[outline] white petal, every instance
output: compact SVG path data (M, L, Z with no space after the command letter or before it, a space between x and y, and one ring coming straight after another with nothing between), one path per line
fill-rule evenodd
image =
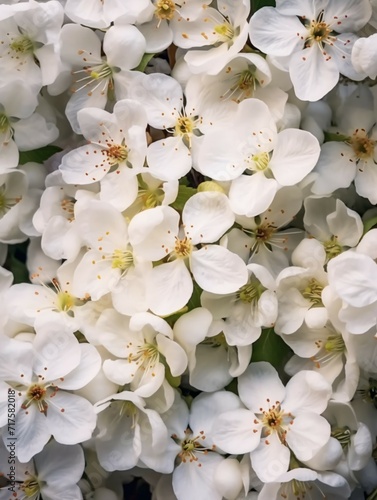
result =
M277 182L273 179L266 178L264 174L260 172L249 176L243 175L234 180L231 185L229 193L229 200L231 208L236 214L245 215L248 217L254 217L260 214L269 208L273 200L278 188Z
M296 416L286 436L286 440L288 445L299 460L309 460L326 444L330 437L331 428L329 423L322 417L316 414L308 412L304 412Z
M276 180L283 186L291 186L301 181L315 166L319 157L320 151L320 146L318 140L310 133L302 130L294 129L286 129L278 134L278 140L270 163L270 167Z
M245 405L255 413L260 413L260 408L269 409L270 406L269 401L283 401L285 394L285 389L281 381L275 368L270 364L266 362L258 362L250 364L246 371L239 377L239 382L238 386L240 398Z
M62 391L58 391L48 402L46 425L51 434L55 437L56 441L63 444L76 444L90 439L96 424L96 415L92 404L82 397Z
M186 267L185 263L178 258L177 260L163 264L154 268L149 275L147 294L147 301L152 312L162 316L174 313L186 305L190 298L193 290L193 286L192 279L189 272Z
M260 442L261 424L256 425L252 423L256 416L250 411L245 409L237 409L239 410L229 411L224 413L215 421L214 432L212 437L216 445L228 453L237 455L255 450Z
M239 256L231 252L225 248L217 245L208 245L193 253L191 259L191 270L194 276L195 280L203 290L214 293L229 293L237 291L243 285L247 282L248 276L247 270L244 262Z
M191 238L194 245L204 242L208 243L212 243L216 241L233 225L235 218L234 214L230 208L228 199L226 195L222 193L209 191L197 193L186 202L182 215L182 220L185 227L185 234Z

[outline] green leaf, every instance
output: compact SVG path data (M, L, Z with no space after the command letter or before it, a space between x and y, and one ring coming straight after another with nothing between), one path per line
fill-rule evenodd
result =
M8 246L8 253L6 261L4 265L5 268L13 273L14 279L13 284L21 283L30 282L29 277L29 272L26 266L26 260L27 248L29 241L22 243Z
M197 193L197 189L183 185L179 186L178 194L176 199L171 205L173 208L179 211L182 211L188 199L192 196Z
M30 162L42 163L48 159L54 154L63 150L59 147L51 145L41 148L29 151L21 152L20 153L19 165L24 165L25 163Z
M365 221L363 221L364 229L363 234L365 234L375 226L377 225L377 215Z
M284 371L284 367L287 361L289 360L293 353L289 346L278 336L272 328L263 330L261 336L253 345L253 350L251 360L251 362L266 361L270 363L275 367L283 381L286 381L288 378Z
M253 0L252 3L252 9L253 13L260 9L260 8L268 6L275 7L276 5L276 4L275 0Z
M150 61L155 55L154 53L145 53L142 58L140 63L139 64L134 70L142 72L144 72L147 66Z

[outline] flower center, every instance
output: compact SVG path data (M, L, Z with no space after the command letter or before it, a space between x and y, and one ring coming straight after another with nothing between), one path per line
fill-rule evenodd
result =
M254 277L245 285L240 288L236 293L236 297L240 300L245 303L250 303L257 302L263 293L266 289L261 284L259 280Z
M66 216L68 221L71 222L74 220L74 206L76 202L76 200L72 198L64 198L61 202L61 207Z
M140 367L142 365L145 369L145 365L149 365L152 369L159 360L160 355L157 346L149 343L145 343L144 345L138 347L135 353L130 352L127 358L130 363L133 362Z
M228 350L228 345L225 336L223 332L220 332L220 333L214 336L210 337L206 337L201 343L203 345L208 345L214 348L222 347Z
M205 440L206 438L204 431L200 431L197 436L193 436L191 429L187 428L185 432L185 439L181 440L174 434L172 438L181 445L181 452L179 452L178 456L183 463L190 462L198 462L199 460L198 454L202 453L206 454L210 451L212 451L216 448L213 444L212 448L208 448L202 445L201 440ZM196 464L201 468L201 463Z
M168 20L170 21L174 17L176 10L176 6L174 1L170 0L159 0L157 3L155 12L155 16L160 20Z
M281 406L280 402L278 401L274 404L270 406L270 400L267 398L267 402L270 407L268 410L263 410L263 408L260 408L261 413L258 417L263 426L261 437L266 439L271 433L275 432L279 438L282 444L286 444L286 436L288 429L289 425L293 425L294 416L290 413L285 413ZM264 443L269 444L268 438ZM259 423L258 421L254 421L254 423Z
M20 489L28 498L33 497L40 492L40 486L36 477L31 477L26 480L20 485Z
M322 295L323 285L318 282L315 278L313 278L308 281L307 285L301 293L302 293L303 297L307 299L312 303L312 307L322 307L323 305L321 295Z
M253 170L259 171L263 171L267 169L270 161L270 157L269 153L265 152L261 152L256 154L251 157L251 159L254 163L254 167Z
M175 127L175 134L176 136L180 135L182 136L187 135L192 133L195 127L194 121L190 118L186 116L180 116L177 120Z
M323 245L326 253L327 261L328 261L340 254L343 250L341 245L337 242L337 240L335 236L334 236L329 240L324 242Z
M105 63L94 66L84 66L82 70L73 71L72 75L81 76L75 82L74 87L70 90L74 93L78 92L88 87L89 89L86 95L91 96L93 92L102 86L101 95L108 93L109 97L111 97L111 92L114 88L114 84L112 76L114 71L105 61ZM83 61L87 61L87 56L91 57L91 53L88 55L87 51L79 49L78 54L83 56Z
M10 127L10 123L8 117L4 114L0 114L0 133L3 133L7 131Z
M276 227L269 224L265 225L261 225L257 227L254 235L256 239L263 243L268 242L271 238L271 236L275 233L277 228Z
M4 216L11 208L21 201L22 197L12 198L8 198L6 195L6 186L4 186L6 185L0 186L0 216Z
M47 389L45 385L36 383L31 385L28 389L26 394L26 398L21 407L21 408L26 410L31 404L35 404L40 412L47 415L47 411L48 405L45 400L47 393Z
M351 443L351 439L353 432L346 426L342 427L332 427L331 434L332 437L338 440L338 441L341 445L343 449L347 447Z
M321 42L327 38L331 32L331 29L330 29L328 24L322 21L320 22L315 21L317 22L312 23L310 31L310 36L317 42Z
M354 133L350 140L350 144L354 151L358 159L358 160L363 159L363 160L371 158L374 156L375 142L369 138L365 130L359 130Z
M15 39L14 39L10 45L10 48L16 52L19 53L25 54L29 54L34 52L34 45L32 41L26 36L22 35Z
M214 26L214 29L215 33L219 35L219 41L224 42L232 41L235 35L235 31L234 28L229 22L225 21L224 23Z
M112 75L113 71L108 64L104 64L92 68L88 68L88 72L90 69L90 77L94 80L98 80L110 77Z
M132 267L134 263L133 254L131 251L126 251L118 249L115 249L112 255L112 268L116 269L120 269L121 271L125 271Z
M191 238L185 237L183 239L179 239L177 236L175 240L174 250L173 252L177 258L185 258L190 256L192 252L193 247L191 242Z
M102 154L106 155L107 157L110 161L113 166L123 162L127 160L129 152L128 147L124 144L110 144L107 149L102 149Z

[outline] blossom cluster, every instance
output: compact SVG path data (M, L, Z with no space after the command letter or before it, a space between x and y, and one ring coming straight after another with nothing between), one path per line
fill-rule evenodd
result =
M273 7L249 0L0 0L0 303L0 499L63 500L122 500L125 489L147 482L155 500L376 499L377 488L377 34L362 32L377 15L377 3L371 0L276 0Z

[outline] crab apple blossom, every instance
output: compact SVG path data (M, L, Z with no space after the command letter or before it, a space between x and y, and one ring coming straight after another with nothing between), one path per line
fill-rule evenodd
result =
M130 469L138 464L140 459L147 466L159 472L171 472L171 469L166 470L159 468L158 457L167 447L169 438L167 429L158 412L146 407L146 402L132 391L122 391L96 403L95 407L98 414L97 426L99 430L95 443L99 462L107 471Z
M278 0L275 7L265 7L254 13L250 21L250 39L253 45L267 54L279 58L285 58L285 65L290 74L296 95L300 100L317 101L323 97L336 86L340 74L355 80L362 80L365 76L355 71L351 61L352 48L358 37L354 34L367 23L371 15L371 6L368 0L359 1L351 0L343 3L329 0L318 2L312 2L308 0Z
M52 84L60 72L60 62L58 48L59 34L63 23L64 13L62 5L58 1L52 0L42 4L34 0L8 8L0 5L0 56L6 70L8 81L22 79L27 80L30 90L37 94L43 85ZM5 80L2 75L1 80Z
M247 18L250 8L250 3L246 0L241 0L237 2L232 2L228 0L218 0L216 9L203 3L201 14L191 21L181 20L175 32L174 43L180 47L188 50L184 58L190 70L195 73L217 74L235 54L241 51L247 40L248 27Z
M226 412L215 420L213 441L226 452L237 454L250 452L252 466L261 481L266 482L274 481L282 474L288 471L291 452L300 460L309 460L330 439L330 425L320 414L324 411L331 395L331 387L321 375L310 371L302 371L291 378L286 387L282 384L276 371L268 362L256 362L250 364L246 371L238 378L238 390L240 399L246 407Z
M376 115L369 102L374 99L368 87L361 86L352 93L347 100L347 104L341 107L337 117L337 125L335 129L335 141L326 142L322 147L320 156L314 171L317 175L311 191L315 194L329 194L341 187L348 187L354 181L357 193L366 198L372 203L377 203L376 186L376 173L377 149L376 145L377 137ZM330 163L331 168L327 168Z
M162 385L165 379L180 376L185 370L187 366L187 357L181 346L174 340L173 331L165 320L148 312L134 314L130 319L111 309L107 309L101 315L98 321L98 326L102 329L99 339L105 348L118 359L104 361L103 368L106 376L112 381L120 385L129 384L132 391L140 397L148 397L153 395Z
M22 462L28 462L35 454L40 452L53 434L56 441L62 444L75 444L90 439L96 424L96 415L92 405L85 399L70 392L87 384L100 369L100 357L95 348L88 344L80 344L70 331L65 328L63 323L47 321L40 326L33 342L23 341L2 337L1 366L0 379L5 382L1 397L2 407L6 402L6 393L10 387L15 390L16 404L15 425L17 429L17 458ZM6 447L8 442L8 433L4 428L3 440Z
M286 129L278 133L274 120L266 104L257 99L248 99L241 102L238 106L236 115L230 124L231 130L223 128L211 131L204 136L198 159L199 168L202 173L210 176L216 180L232 180L229 197L232 208L236 214L251 216L255 216L268 209L280 186L292 186L300 181L314 168L320 153L320 147L316 138L308 132L295 129Z
M61 53L62 60L71 67L74 80L72 88L73 93L66 107L66 115L75 133L81 133L80 125L77 119L78 110L88 107L105 108L108 99L121 99L127 97L127 86L135 83L134 79L137 78L137 72L131 72L130 69L138 65L143 55L145 48L145 39L134 25L118 26L112 26L107 30L103 40L103 48L100 39L91 29L75 24L65 24L61 31L60 41L62 46ZM106 57L102 57L102 48Z
M136 176L143 168L147 149L146 132L147 121L145 112L141 105L134 101L126 99L116 102L112 113L96 108L86 108L79 111L77 118L82 133L89 143L69 152L62 159L60 169L64 181L69 184L76 184L85 185L100 181L101 189L100 199L110 200L121 211L125 209L135 200L137 191L137 181Z
M216 417L228 410L235 410L241 406L239 398L229 391L219 391L211 393L202 393L194 399L189 411L185 402L177 398L171 409L162 416L174 442L172 448L176 462L176 466L173 472L172 479L173 490L178 500L189 500L193 495L199 498L210 498L214 500L221 500L223 495L216 489L216 474L217 468L224 460L223 451L219 449L213 439Z
M75 295L82 298L87 296L96 301L111 291L115 307L125 314L130 314L147 310L145 284L146 286L146 275L150 272L151 262L142 258L135 250L130 243L129 226L121 213L108 203L94 199L80 206L76 211L75 221L83 242L87 247L87 251L81 257L74 271L72 289Z
M85 464L84 454L82 448L78 445L63 445L51 440L40 453L36 454L30 462L26 463L21 463L16 459L14 459L15 474L14 489L15 495L12 496L17 500L37 500L42 496L47 500L55 500L80 499L82 498L79 486L77 485L83 473ZM1 442L0 449L0 467L2 471L8 470L9 466L8 458L9 452ZM2 489L0 493L1 500L9 498L8 488L6 492Z
M141 257L155 262L164 259L162 263L154 267L149 274L147 286L147 301L150 308L155 314L165 315L173 313L186 305L193 291L193 283L190 270L194 279L201 288L209 292L231 293L247 282L247 270L245 264L238 255L215 243L234 222L234 216L225 193L213 192L200 192L191 197L186 203L182 213L182 226L180 226L180 216L173 208L164 206L157 207L140 213L133 218L129 227L130 240L135 251Z
M196 308L178 318L174 326L174 337L186 352L188 359L189 382L191 386L206 392L211 392L222 389L231 382L233 378L238 376L246 370L251 357L252 348L250 344L240 345L232 345L232 337L225 335L225 326L222 320L213 321L211 313L206 308Z

